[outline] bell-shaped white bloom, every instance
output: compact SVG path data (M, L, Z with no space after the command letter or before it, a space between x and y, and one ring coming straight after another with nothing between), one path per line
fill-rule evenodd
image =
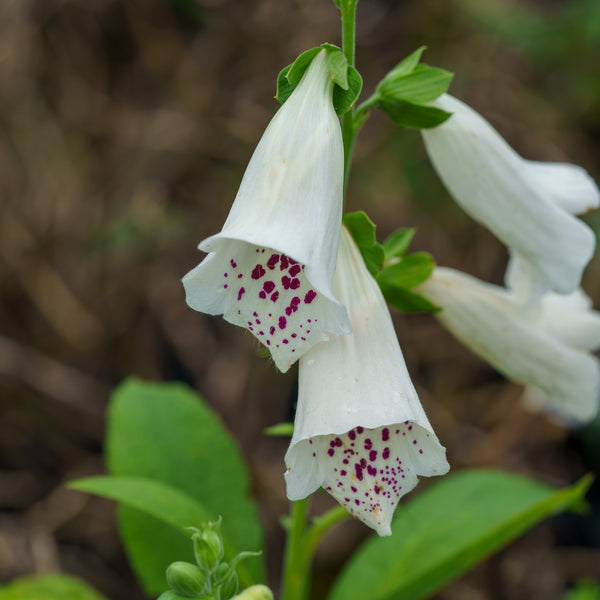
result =
M565 417L583 422L590 420L597 413L600 388L600 375L599 360L589 352L600 346L600 313L592 310L590 300L579 290L569 295L547 294L536 304L524 310L513 291L489 284L455 270L438 267L427 281L417 290L442 308L436 315L443 325L468 347L483 358L508 378L532 387L547 406Z
M183 278L187 302L192 308L210 314L222 314L227 321L249 329L269 349L278 368L284 372L312 345L327 339L329 333L344 334L351 330L345 307L333 297L332 286L341 222L343 183L343 148L340 124L332 104L332 83L325 50L314 58L297 87L270 122L251 159L228 217L221 232L200 242L199 249L210 253L200 264Z
M355 516L382 535L391 535L390 522L399 499L417 485L417 475L432 476L445 474L449 468L445 454L422 408L408 373L385 301L377 284L366 268L356 244L346 229L342 228L334 290L348 308L353 328L351 335L338 336L316 346L301 358L299 372L299 395L293 438L285 458L287 493L291 500L302 499L322 486Z
M422 131L427 152L438 174L454 199L471 217L488 228L514 252L530 265L531 293L538 296L550 290L565 294L573 292L579 285L582 273L594 252L595 238L591 228L573 216L598 207L600 200L600 191L584 169L574 165L528 161L519 156L487 121L467 105L452 96L445 94L431 104L454 114L447 121L435 128Z

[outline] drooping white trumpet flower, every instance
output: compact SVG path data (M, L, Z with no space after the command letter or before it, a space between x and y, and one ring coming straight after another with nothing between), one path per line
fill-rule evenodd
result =
M381 535L391 535L390 522L399 499L417 485L417 475L430 476L445 474L449 468L445 454L422 408L408 373L385 301L377 284L366 268L362 256L348 231L343 227L333 289L348 308L353 328L351 335L338 336L316 346L301 358L299 372L299 395L293 438L285 458L287 493L291 501L304 498L322 486L353 514Z
M452 269L438 267L427 281L417 290L442 308L436 315L443 325L468 347L507 377L535 389L537 398L562 416L582 422L592 420L598 409L600 386L600 373L599 360L589 352L600 347L600 313L592 310L590 300L579 290L569 295L547 294L536 304L525 309L519 304L515 292L480 281L473 277Z
M584 169L574 165L528 161L517 154L485 119L464 103L446 93L431 104L454 114L447 121L433 129L421 130L428 154L438 174L454 199L469 215L489 229L525 262L529 264L530 292L535 298L550 290L565 294L573 292L579 286L582 273L594 252L595 238L591 228L573 216L598 207L600 200L600 191Z
M192 308L210 314L221 314L229 322L247 328L269 349L278 368L284 372L312 345L327 339L329 333L344 334L351 330L345 307L335 299L331 287L334 272L341 222L343 183L343 146L339 121L332 104L332 79L329 72L326 54L324 49L314 58L297 87L269 124L250 161L230 212L221 232L200 242L199 249L210 253L200 264L183 278L187 302Z

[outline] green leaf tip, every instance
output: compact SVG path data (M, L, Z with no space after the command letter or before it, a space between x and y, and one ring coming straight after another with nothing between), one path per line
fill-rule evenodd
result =
M453 78L453 73L441 68L430 66L420 62L425 46L421 46L395 66L378 84L374 96L374 103L400 126L411 128L425 129L435 127L439 125L449 118L451 114L428 104L446 92Z
M267 427L264 431L264 433L269 436L278 437L291 437L293 434L294 427L293 423L289 422L283 422Z

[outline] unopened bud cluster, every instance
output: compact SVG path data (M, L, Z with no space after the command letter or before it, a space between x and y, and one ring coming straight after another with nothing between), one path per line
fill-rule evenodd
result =
M240 596L235 595L239 593L239 581L235 568L238 562L245 558L258 555L258 552L242 552L237 555L229 562L223 562L225 551L221 531L221 517L215 522L207 523L200 528L190 527L193 532L192 540L196 564L180 561L174 562L167 568L166 575L167 583L171 589L160 596L159 600L175 600L191 598L206 600L229 600L235 598L251 598L257 600L272 600L273 597L269 589L264 586L254 586L243 591ZM249 596L243 595L252 592Z

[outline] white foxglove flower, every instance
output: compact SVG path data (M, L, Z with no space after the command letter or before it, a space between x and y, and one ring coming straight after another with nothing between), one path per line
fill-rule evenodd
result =
M507 377L537 390L537 396L562 416L584 422L593 418L598 409L600 386L599 360L589 352L600 346L600 313L592 310L590 301L580 290L570 295L547 294L535 305L524 311L513 291L489 284L455 270L438 267L430 278L416 290L443 308L436 315L443 325L468 347Z
M421 131L427 151L438 174L457 203L474 219L488 228L514 252L530 265L531 293L536 297L549 290L561 293L572 293L579 285L583 270L593 254L596 240L591 229L573 216L598 207L600 200L600 191L584 169L574 165L528 161L517 154L485 119L465 104L449 95L445 94L431 104L453 114L447 121L435 128Z
M381 535L391 535L390 522L399 499L417 485L417 475L430 476L445 474L449 468L445 454L422 408L408 373L385 301L377 284L366 268L363 259L350 234L343 227L334 284L337 295L347 306L353 328L351 335L335 337L314 347L300 359L299 394L293 437L285 458L287 493L291 501L304 498L322 486L353 514Z
M269 349L278 368L284 372L312 345L327 339L329 333L344 334L351 330L345 307L335 299L331 287L334 272L341 222L343 183L343 146L339 121L332 104L333 83L329 72L326 54L324 49L314 58L297 87L269 124L250 161L230 212L221 232L200 242L199 249L210 253L200 264L183 278L187 302L192 308L210 314L222 314L227 321L249 329Z

